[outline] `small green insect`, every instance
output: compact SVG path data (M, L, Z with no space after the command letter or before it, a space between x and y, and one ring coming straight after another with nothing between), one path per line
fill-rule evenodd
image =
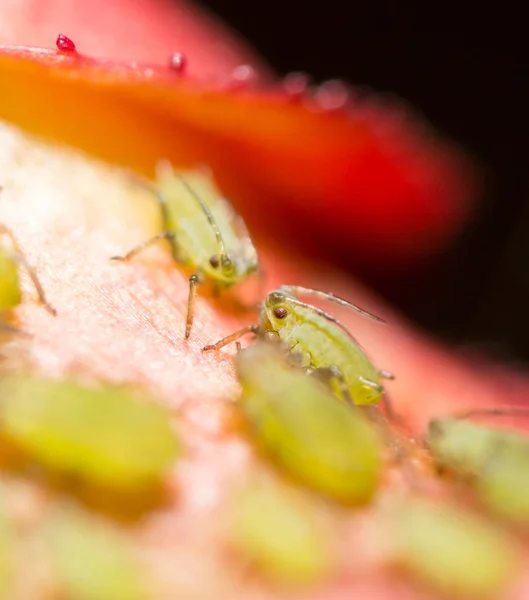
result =
M40 302L48 312L55 316L57 311L48 303L44 291L36 274L27 261L22 251L14 234L4 225L0 224L0 235L7 236L10 240L13 251L0 247L0 313L6 313L20 304L22 299L19 277L19 264L23 265L29 275L36 290Z
M379 380L395 378L392 374L386 371L377 369L371 362L357 341L343 324L332 315L300 300L297 295L310 295L333 302L353 310L376 321L384 322L382 319L339 297L332 294L299 286L288 285L280 287L266 296L261 309L260 323L248 326L224 338L216 343L205 347L204 351L217 350L248 333L279 340L283 343L302 366L328 382L337 396L357 405L373 405L380 401L385 392Z
M522 556L519 546L510 536L485 520L457 507L422 499L411 499L400 502L392 517L389 533L395 547L395 560L418 579L453 597L489 598L503 591L520 569Z
M283 354L276 344L261 342L242 351L236 356L236 367L239 380L242 386L241 409L253 438L261 449L274 463L300 482L318 493L345 504L356 505L368 502L376 491L380 479L382 466L382 443L372 426L359 407L351 407L340 401L321 383L286 363Z
M496 514L521 523L529 524L529 484L525 475L529 470L529 437L520 433L498 429L469 421L461 418L446 418L433 421L430 425L426 441L438 464L471 484L475 489L482 501ZM474 411L467 413L467 417L496 414L520 414L527 417L527 410L505 409Z
M237 214L216 187L210 175L200 171L175 171L168 162L162 161L157 166L157 178L156 187L150 189L158 200L163 220L163 231L130 251L124 256L117 256L112 259L127 261L144 249L159 240L165 239L170 242L174 260L192 273L189 280L189 290L185 337L190 337L194 316L194 306L197 287L208 281L216 292L231 287L260 270L258 256L243 219Z
M60 507L47 526L46 533L47 548L54 573L66 597L75 600L147 600L147 577L126 536L110 524L75 506L66 505Z
M55 381L27 375L5 374L0 381L0 434L13 442L38 462L57 472L77 476L91 483L105 485L117 489L138 489L157 483L181 453L179 443L171 427L169 415L142 395L120 388L86 388L73 381Z
M230 531L235 546L266 576L278 583L286 585L304 585L319 582L327 577L332 571L333 560L332 543L330 532L321 520L311 499L275 481L263 482L253 481L237 493L233 503L232 520Z
M12 579L13 563L13 556L14 554L12 544L13 538L11 525L4 512L2 490L0 487L0 598L4 598L9 597L6 592Z

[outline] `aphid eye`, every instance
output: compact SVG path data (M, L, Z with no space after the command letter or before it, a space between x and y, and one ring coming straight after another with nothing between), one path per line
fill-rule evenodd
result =
M287 316L288 312L286 308L282 307L276 307L273 312L275 317L279 319L283 319Z
M213 255L209 260L210 265L214 268L218 268L220 263L219 258L217 255Z

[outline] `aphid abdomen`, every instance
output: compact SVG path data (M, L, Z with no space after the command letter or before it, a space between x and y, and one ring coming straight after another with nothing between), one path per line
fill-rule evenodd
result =
M380 386L380 376L378 371L359 347L350 346L348 349L347 357L342 366L342 372L348 384L349 392L354 403L358 405L371 405L378 404L383 393L383 389L374 386ZM367 381L374 385L368 385L363 381Z
M463 476L473 476L481 472L489 460L497 445L498 432L491 428L467 421L453 418L445 418L430 422L428 434L426 440L437 461L440 465L456 472Z
M311 403L309 395L283 397L280 403L269 405L260 415L259 421L254 421L251 426L258 445L281 467L297 480L318 492L347 504L362 504L370 499L378 481L378 457L375 452L369 452L364 455L361 440L357 449L360 456L358 460L352 460L353 448L348 448L343 443L347 428L341 428L342 424L334 414L328 418L321 402ZM309 409L313 411L312 423L308 422L305 416ZM346 433L351 439L355 439L355 433L352 429ZM324 400L332 405L336 402L331 396ZM306 402L305 406L300 409L299 402ZM284 411L283 406L290 403L288 409Z
M321 368L337 367L342 374L353 404L362 405L377 404L382 396L380 391L363 383L362 378L379 385L380 379L379 373L359 346L337 327L322 321L307 311L304 316L305 322L295 325L290 334L284 337L291 343L295 339L298 348L304 349L311 357L311 367L316 369ZM338 397L343 397L340 382L332 380L331 385L334 392Z
M243 387L241 407L255 442L275 463L300 482L320 493L347 504L359 504L369 501L377 487L381 470L380 440L360 411L354 411L338 401L315 381L296 370L288 370L279 359L280 353L272 354L272 348L261 349L267 344L260 344L261 348L255 347L242 351L238 356L238 371Z

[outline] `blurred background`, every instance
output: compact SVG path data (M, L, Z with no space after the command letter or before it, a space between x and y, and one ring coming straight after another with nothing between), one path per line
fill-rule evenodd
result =
M423 112L436 128L460 143L479 162L487 182L477 216L451 249L421 271L406 275L387 273L367 274L371 284L414 319L440 337L513 363L529 363L529 51L522 5L468 2L451 6L446 3L363 1L326 0L324 4L301 0L254 2L243 0L201 0L208 7L251 42L280 74L301 70L312 74L317 82L340 76L353 84L370 86L377 91L395 92Z

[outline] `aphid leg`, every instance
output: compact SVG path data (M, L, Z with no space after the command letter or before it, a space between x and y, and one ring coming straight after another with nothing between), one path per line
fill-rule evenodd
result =
M470 419L476 417L485 416L516 416L529 417L529 408L516 407L512 406L513 407L505 407L477 409L472 409L462 412L454 414L452 418L461 419Z
M242 351L242 347L240 342L238 341L235 342L236 346L236 353L238 354Z
M377 383L367 379L363 377L359 377L359 380L365 385L377 391L378 392L382 393L385 391L384 390L383 386Z
M388 380L395 380L395 375L392 373L386 370L378 370L378 373L381 378Z
M309 374L315 376L326 384L331 387L333 381L335 381L339 387L343 398L349 405L354 405L354 403L348 388L342 371L337 366L331 366L327 367L323 367L317 368L309 372Z
M185 333L185 339L188 339L190 335L194 318L195 299L198 285L200 284L200 280L197 274L192 274L189 279L189 290L187 310L186 324Z
M169 241L175 240L175 233L171 231L164 231L154 236L148 240L140 244L133 248L123 256L115 256L111 257L111 260L120 261L128 261L136 255L159 240L166 239Z
M287 365L298 368L302 368L305 359L302 353L296 353L288 352L286 356ZM307 369L307 375L314 375L314 370L312 369Z
M30 337L30 334L29 334L16 326L10 324L0 319L0 333L15 334Z
M245 335L249 333L253 333L257 335L260 331L260 324L254 324L245 327L229 335L214 344L204 346L202 351L218 350L223 347L237 340Z
M376 428L380 435L384 443L390 452L394 463L400 466L406 482L413 490L422 491L422 479L421 474L417 465L413 460L413 456L410 450L408 438L393 427L388 417L379 410L377 406L372 406L367 405L358 407L365 413Z
M172 228L171 226L169 209L164 195L157 190L153 183L135 174L131 175L131 177L135 182L138 185L142 187L156 198L162 217L162 226L165 232L170 232ZM174 235L163 235L170 243L171 247L171 251L173 258L176 262L182 262L182 258L179 254L176 242L176 236ZM157 241L155 236L151 242ZM138 248L139 252L142 248ZM148 241L146 245L150 244Z
M385 320L356 305L351 303L346 300L331 293L295 285L286 285L279 288L280 291L284 291L288 294L298 295L296 294L308 295L333 302L340 305L351 309L367 317L379 322L385 323Z
M0 235L7 235L10 239L14 250L16 254L15 259L23 265L27 272L36 290L40 302L48 312L54 316L56 316L56 311L49 303L46 298L45 293L38 277L26 258L20 247L16 238L12 232L4 225L0 224Z
M381 401L383 404L387 415L392 422L401 422L400 416L396 412L383 386L377 383L362 377L359 377L359 380L365 385L370 387L380 393L381 393Z

